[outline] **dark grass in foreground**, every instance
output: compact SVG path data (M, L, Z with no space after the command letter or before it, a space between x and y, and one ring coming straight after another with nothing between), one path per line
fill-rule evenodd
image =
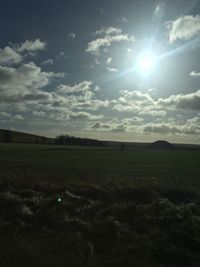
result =
M130 151L91 149L63 149L62 147L21 145L14 145L0 146L1 151L0 158L0 257L1 266L197 266L200 261L200 209L199 176L200 172L199 161L200 151L155 151L140 149Z

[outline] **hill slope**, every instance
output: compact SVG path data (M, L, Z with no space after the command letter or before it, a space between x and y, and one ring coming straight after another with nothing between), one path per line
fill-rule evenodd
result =
M21 132L10 130L0 129L0 142L11 143L9 142L20 143L53 143L54 139L45 137L32 134Z

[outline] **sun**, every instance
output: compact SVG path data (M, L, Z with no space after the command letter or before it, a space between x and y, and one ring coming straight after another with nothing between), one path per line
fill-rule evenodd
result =
M141 58L140 63L140 68L143 70L150 70L152 67L154 63L153 61L154 61L152 57L148 56L144 56L146 57Z
M137 64L140 71L145 73L149 73L154 70L154 69L156 65L156 59L154 55L152 53L148 52L146 53L145 53L140 56L139 56L138 60L138 64Z

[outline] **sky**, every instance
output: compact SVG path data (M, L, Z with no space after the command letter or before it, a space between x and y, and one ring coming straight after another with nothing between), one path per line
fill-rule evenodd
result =
M194 0L170 0L166 1L144 0L58 0L29 0L8 0L1 2L0 19L0 128L28 132L46 136L53 137L63 134L105 140L144 142L151 142L159 139L177 143L195 143L200 144L200 1Z

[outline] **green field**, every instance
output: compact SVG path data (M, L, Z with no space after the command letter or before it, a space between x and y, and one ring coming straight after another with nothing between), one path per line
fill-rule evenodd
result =
M0 202L1 210L0 217L1 249L0 254L1 266L195 266L200 259L200 192L200 150L155 150L140 148L125 150L106 148L85 148L65 146L30 144L0 144Z
M140 182L162 182L179 183L179 186L187 185L188 186L199 186L200 170L200 150L163 150L137 149L121 151L120 149L82 148L77 147L49 145L13 144L0 144L0 166L1 180L23 181L28 184L38 182L49 181L55 183L61 182L65 184L70 183L91 183L96 185L110 182L117 184L122 183L135 184L135 181Z

